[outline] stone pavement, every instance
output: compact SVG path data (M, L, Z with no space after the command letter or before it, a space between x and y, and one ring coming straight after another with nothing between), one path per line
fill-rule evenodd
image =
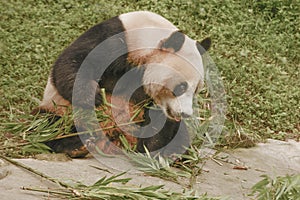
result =
M266 174L270 176L283 176L287 174L300 174L300 143L292 140L286 142L274 140L268 140L268 142L259 144L255 147L247 149L236 149L232 151L222 152L215 157L207 160L204 165L202 174L199 175L196 181L195 188L199 194L207 192L211 196L227 196L234 200L249 199L252 198L246 195L250 192L250 188L261 179L261 175ZM121 177L130 177L133 179L128 183L132 186L165 185L164 189L168 189L178 192L182 191L183 186L154 177L147 176L136 170L130 164L120 160L99 161L95 158L75 159L72 160L66 159L64 161L52 159L50 155L46 155L47 160L41 156L36 159L15 159L15 160L43 173L47 175L65 182L79 181L88 184L92 184L105 175L108 177L130 169L132 169ZM27 200L54 199L42 193L34 192L22 190L22 187L45 188L57 188L56 184L52 183L47 180L6 162L0 159L0 195L1 199L10 200ZM109 172L100 170L93 167L94 166L109 170ZM113 165L113 168L108 167Z

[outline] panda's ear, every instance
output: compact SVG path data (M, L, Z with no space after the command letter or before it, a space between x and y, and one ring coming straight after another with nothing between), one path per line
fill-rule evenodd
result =
M199 51L202 56L206 51L208 51L211 45L211 39L212 38L208 37L204 39L200 42L198 42L196 43L198 51Z
M175 31L167 38L161 41L160 45L160 49L165 50L171 50L175 52L179 51L181 48L185 40L185 36L182 32L178 31Z

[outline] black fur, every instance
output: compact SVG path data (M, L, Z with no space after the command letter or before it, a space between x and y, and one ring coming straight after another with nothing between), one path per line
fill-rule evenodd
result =
M204 39L200 42L197 42L196 44L197 48L201 55L204 55L206 51L208 51L211 45L211 40L209 37Z
M102 78L97 76L103 73L102 58L108 59L109 56L113 57L113 52L119 51L119 48L123 48L127 51L127 45L121 41L126 41L124 33L125 30L121 22L117 16L113 18L103 22L93 27L83 34L66 49L62 53L54 64L51 75L53 83L62 97L71 102L72 102L73 92L73 87L77 73L83 62L91 51L98 45L112 36L120 33L120 40L108 40L109 42L105 52L97 52L101 53L95 57L91 58L97 61L85 68L82 65L80 77L78 77L80 89L76 91L76 96L80 97L76 99L73 102L75 102L81 107L94 107L94 105L99 106L102 100L98 83L98 79ZM118 69L118 71L106 71L106 74L110 74L117 77L121 74L125 73L130 68L126 61L127 56L123 55L114 61L109 68L111 70Z
M171 36L164 41L163 42L161 46L162 49L167 49L172 48L176 52L180 50L185 40L185 36L182 32L178 31L175 31L175 32L171 34Z
M72 137L54 140L48 141L44 143L52 149L52 151L53 151L57 153L65 153L69 155L70 157L77 158L85 157L89 152L88 151L83 145L82 143L82 139L78 136L74 136ZM76 133L76 132L77 131L73 132Z
M153 126L149 126L150 122L149 111L148 109L145 113L145 122L140 126L148 126L145 130L139 134L140 136L138 140L137 147L137 151L140 152L145 153L145 148L149 149L152 156L159 152L161 156L165 156L167 157L171 156L175 154L182 154L186 152L186 148L190 146L190 140L188 132L186 125L183 121L178 122L168 119L161 110L152 110L151 118Z

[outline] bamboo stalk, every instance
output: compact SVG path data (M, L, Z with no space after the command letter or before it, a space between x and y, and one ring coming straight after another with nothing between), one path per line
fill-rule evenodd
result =
M71 188L70 187L69 185L65 183L51 177L41 172L35 170L30 167L25 165L21 163L11 159L2 155L0 155L0 158L7 161L8 162L16 166L26 170L32 173L48 180L54 183L58 184L63 187L67 189Z
M0 147L0 150L4 150L9 148L13 148L20 147L31 144L30 142L24 142L26 143L21 143L13 145L8 146L4 146Z
M93 130L93 132L95 132L103 130L107 130L112 129L117 127L126 126L142 122L144 122L144 120L138 120L136 121L132 121L130 122L117 125L114 125L107 127ZM67 138L85 134L92 132L90 131L81 131L83 132L78 132L65 135L59 136L55 138L46 141L52 141ZM19 147L31 144L30 142L26 142L24 143L8 146L6 146L0 147L0 150L3 150L8 148L12 148Z
M41 192L50 194L61 195L68 196L73 194L75 193L71 193L65 192L55 191L47 189L32 188L26 187L21 187L22 190L26 190L30 191Z
M95 132L99 131L112 129L117 127L126 126L142 122L144 122L144 120L136 120L138 121L134 121L126 123L116 125L108 126L110 127L100 128L98 129L85 131L79 132L74 133L61 136L54 138L50 140L47 141L50 141L66 138L75 136L80 135L86 134L88 133Z

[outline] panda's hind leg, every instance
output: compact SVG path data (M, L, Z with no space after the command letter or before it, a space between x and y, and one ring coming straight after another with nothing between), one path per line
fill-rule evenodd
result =
M83 145L81 138L78 135L74 136L60 139L56 139L44 142L47 146L51 148L53 152L58 153L65 153L72 158L82 158L86 156L89 152L85 145Z
M71 127L69 124L69 128L67 128L63 131L68 132L62 137L64 138L55 138L55 137L49 140L42 142L50 148L52 152L59 153L65 153L72 158L81 158L86 156L89 152L86 148L81 139L78 135L73 135L69 137L68 138L68 134L72 134L77 132L76 128L74 124L71 124ZM39 108L34 109L31 113L33 115L43 115L45 116L47 120L47 124L45 128L51 128L51 126L61 126L65 126L64 122L58 123L59 120L62 120L62 116L56 114L48 111L49 110L45 109L39 107ZM64 129L64 127L60 128Z

